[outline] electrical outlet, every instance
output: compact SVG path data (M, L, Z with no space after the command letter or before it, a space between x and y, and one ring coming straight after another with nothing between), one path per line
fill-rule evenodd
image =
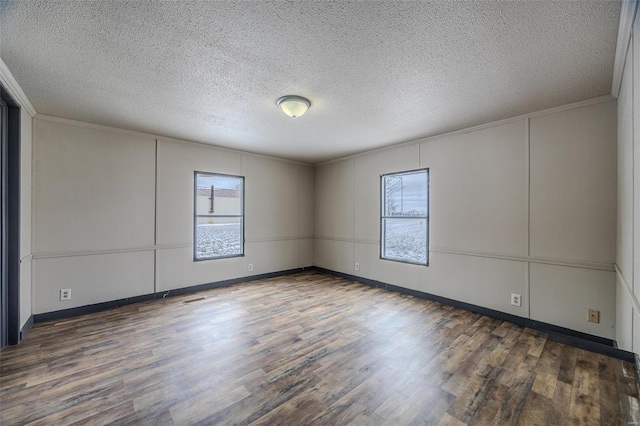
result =
M71 300L71 289L61 289L60 292L60 301L69 300Z
M598 323L600 322L600 311L598 310L592 309L588 309L588 320L589 322Z
M359 271L360 269L360 265L359 263L355 263L355 271Z
M248 271L253 271L253 264L248 264Z
M517 306L521 306L521 295L519 294L511 294L511 305Z

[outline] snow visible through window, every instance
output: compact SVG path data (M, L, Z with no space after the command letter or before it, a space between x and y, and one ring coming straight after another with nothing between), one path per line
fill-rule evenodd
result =
M244 177L199 172L195 172L195 233L194 237L195 243L194 252L196 260L200 260L224 257L241 256L244 252L244 210L243 206L244 192Z
M428 265L428 212L429 208L428 199L428 170L420 170L386 175L382 175L381 253L381 257L385 259L425 265Z

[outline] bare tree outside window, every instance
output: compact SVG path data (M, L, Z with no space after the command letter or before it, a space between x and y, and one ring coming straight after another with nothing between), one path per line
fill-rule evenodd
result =
M385 209L387 215L392 215L397 214L401 211L398 199L399 197L401 200L402 176L398 176L390 175L385 180Z

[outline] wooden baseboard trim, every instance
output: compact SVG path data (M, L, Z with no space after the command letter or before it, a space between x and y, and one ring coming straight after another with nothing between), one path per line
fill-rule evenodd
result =
M521 326L547 333L549 339L561 343L574 347L605 355L632 363L636 362L636 356L633 352L629 352L618 348L614 340L608 339L547 323L513 315L492 309L428 293L410 289L366 278L314 266L315 270L380 288L433 301L515 324Z

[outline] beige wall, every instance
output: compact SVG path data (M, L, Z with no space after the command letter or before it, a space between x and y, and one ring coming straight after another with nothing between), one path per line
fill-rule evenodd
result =
M616 339L620 348L640 353L640 304L638 300L640 293L640 89L637 76L640 71L640 21L636 18L630 45L627 52L618 102L618 181L617 192L618 196L616 278Z
M34 310L36 314L240 277L312 265L313 260L313 168L305 165L196 144L48 117L35 118L34 155ZM193 262L193 178L196 170L245 176L246 257ZM72 301L59 301L60 288L72 288ZM248 272L248 263L254 264L254 271Z
M36 118L34 128L34 213L33 220L34 242L33 252L34 310L35 314L152 293L154 288L154 269L155 143L154 138ZM59 301L59 291L63 288L71 288L72 300Z
M608 338L614 338L615 310L615 276L614 272L616 208L616 101L601 101L567 107L382 150L362 154L316 167L316 218L315 265L462 301ZM430 171L430 265L426 267L381 260L379 256L380 174L427 167ZM588 308L601 310L601 323L586 322ZM510 304L510 293L521 294L523 303L520 308ZM361 271L355 271L354 264L359 263Z
M313 211L312 199L308 194L313 194L313 167L266 157L161 138L158 142L157 251L157 264L156 279L157 291L162 291L222 280L307 266L312 266L313 216L308 213ZM245 257L193 262L193 170L245 176ZM253 264L253 272L248 272L248 264Z

